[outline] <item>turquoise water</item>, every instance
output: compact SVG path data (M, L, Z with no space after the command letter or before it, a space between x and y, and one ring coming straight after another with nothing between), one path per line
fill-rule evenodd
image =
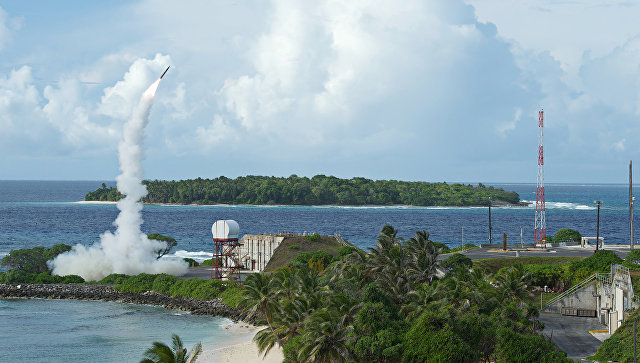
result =
M158 307L111 302L91 301L27 299L0 299L0 362L138 362L143 358L143 354L153 341L160 341L170 345L172 332L180 335L186 347L190 349L200 340L204 346L219 345L227 345L248 333L225 330L224 326L232 322L228 319L206 316L196 316L185 312L169 310Z

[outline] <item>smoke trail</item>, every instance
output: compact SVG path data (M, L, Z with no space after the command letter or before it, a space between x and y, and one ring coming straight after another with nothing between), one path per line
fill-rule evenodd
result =
M132 275L143 273L167 273L180 276L186 272L188 266L183 261L156 259L154 251L165 246L161 242L148 239L140 228L143 221L141 215L142 205L139 201L147 194L146 186L142 185L143 171L142 166L144 129L148 122L149 114L160 79L158 79L143 93L140 101L123 129L123 139L120 143L118 149L121 174L116 178L118 190L126 196L116 204L120 212L114 223L116 229L115 233L107 231L101 235L101 242L89 247L78 244L70 252L60 255L50 263L54 274L59 275L77 274L88 280L98 280L112 273L122 273Z

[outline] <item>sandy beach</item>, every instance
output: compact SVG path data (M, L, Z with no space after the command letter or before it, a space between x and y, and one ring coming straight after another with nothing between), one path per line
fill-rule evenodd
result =
M77 201L72 203L79 204L117 204L117 202L113 201Z
M240 323L241 324L231 324L224 329L240 333L237 339L232 343L222 347L218 346L207 346L203 347L203 352L198 356L197 363L233 363L237 362L248 363L256 362L269 363L279 363L283 361L284 357L281 349L276 346L272 349L266 357L259 356L257 346L252 340L256 332L263 328Z

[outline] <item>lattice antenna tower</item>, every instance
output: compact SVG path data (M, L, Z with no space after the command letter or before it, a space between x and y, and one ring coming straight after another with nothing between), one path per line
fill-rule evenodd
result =
M545 206L544 170L543 134L544 110L539 110L538 133L539 138L538 149L537 178L536 201L535 220L534 241L535 247L546 247L546 229Z

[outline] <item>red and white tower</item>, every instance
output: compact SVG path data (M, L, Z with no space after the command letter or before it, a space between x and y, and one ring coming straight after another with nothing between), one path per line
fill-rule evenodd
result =
M539 138L538 151L536 202L535 218L534 245L537 247L546 247L546 230L545 207L544 169L543 135L543 110L539 110L538 134Z

